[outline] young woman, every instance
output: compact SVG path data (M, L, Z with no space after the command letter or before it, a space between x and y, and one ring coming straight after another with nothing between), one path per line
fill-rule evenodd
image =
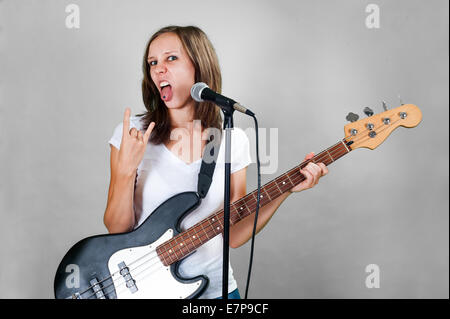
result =
M168 26L157 31L149 40L144 54L142 90L146 113L130 117L130 109L126 108L123 120L116 128L110 141L111 147L111 176L104 222L110 234L130 231L137 227L164 201L175 194L186 191L196 191L201 159L206 142L205 133L208 128L222 129L222 121L219 108L208 102L198 103L191 98L190 89L195 82L204 82L214 91L221 93L221 74L215 50L204 32L195 26ZM209 285L200 298L219 298L222 293L222 252L223 238L219 235L208 241L180 264L179 271L182 276L191 277L203 274L209 277ZM242 130L235 128L232 133L231 178L231 203L246 195L246 168L251 162L248 138ZM223 181L224 141L223 137L211 186L208 193L199 206L184 219L181 225L183 231L223 207ZM260 209L257 228L258 232L265 226L281 203L293 192L297 192L310 188L318 183L320 177L329 172L324 164L310 163L301 171L307 179ZM254 215L250 215L230 228L230 246L235 249L247 242L252 236ZM229 298L240 298L231 266L229 272ZM304 159L310 159L314 153L310 153Z

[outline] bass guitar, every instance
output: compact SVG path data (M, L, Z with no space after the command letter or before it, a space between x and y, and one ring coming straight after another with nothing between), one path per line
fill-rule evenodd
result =
M183 299L199 297L208 285L208 278L202 275L192 278L183 278L178 271L178 266L182 259L195 252L196 249L214 237L222 233L223 210L218 211L183 232L180 228L181 220L201 203L197 192L184 192L173 196L160 205L139 227L128 233L98 235L86 238L75 244L64 256L57 269L54 281L55 298L96 299L133 298ZM260 207L267 204L305 179L299 170L307 165L309 161L320 162L329 165L350 152L358 148L376 149L398 126L413 127L420 123L422 116L420 109L413 104L406 104L373 116L371 110L367 111L368 118L357 120L357 114L350 113L347 117L351 122L344 127L345 137L335 144L262 186L260 193ZM234 225L247 216L254 213L257 203L257 190L230 204L230 225Z

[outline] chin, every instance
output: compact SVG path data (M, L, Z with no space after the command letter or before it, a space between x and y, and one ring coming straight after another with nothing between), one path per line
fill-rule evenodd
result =
M183 107L182 106L181 104L176 102L172 100L168 102L164 102L167 108L171 109L175 109Z
M163 101L165 104L167 108L172 109L179 109L184 107L189 106L189 103L185 102L181 102L178 100L172 100L168 102Z

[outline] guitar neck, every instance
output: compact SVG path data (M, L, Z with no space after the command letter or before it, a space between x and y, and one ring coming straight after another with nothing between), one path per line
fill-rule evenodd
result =
M224 211L222 209L157 247L156 251L163 264L167 266L184 258L206 242L223 232L223 223ZM264 206L306 179L300 172L309 162L319 163L323 163L327 166L351 151L351 142L347 142L342 140L311 158L310 160L305 161L269 182L263 185L260 190L260 207ZM257 200L258 192L257 189L229 205L230 206L230 227L246 217L254 213L257 205Z

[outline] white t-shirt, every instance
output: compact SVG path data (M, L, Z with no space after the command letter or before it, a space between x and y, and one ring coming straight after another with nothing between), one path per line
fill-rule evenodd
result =
M162 203L170 197L176 194L187 191L197 191L198 174L202 160L200 159L190 164L186 164L183 160L170 151L164 144L156 145L150 142L146 148L145 154L137 170L137 177L134 196L134 207L137 223L135 228L142 224L151 213ZM186 258L180 263L179 270L180 275L188 278L200 275L206 275L209 279L209 284L206 290L199 298L204 299L220 298L222 290L223 236L220 234L198 248L196 252ZM212 182L206 197L202 199L201 204L181 221L181 229L185 230L214 213L222 209L224 202L224 171L225 135L223 135ZM242 129L234 128L231 135L231 174L248 166L251 162L248 137ZM109 143L119 149L122 137L123 123L119 123L115 129ZM143 130L140 117L130 116L130 129L134 127L139 130ZM237 284L233 276L233 271L230 264L229 271L229 281L228 288L230 292L237 288Z

